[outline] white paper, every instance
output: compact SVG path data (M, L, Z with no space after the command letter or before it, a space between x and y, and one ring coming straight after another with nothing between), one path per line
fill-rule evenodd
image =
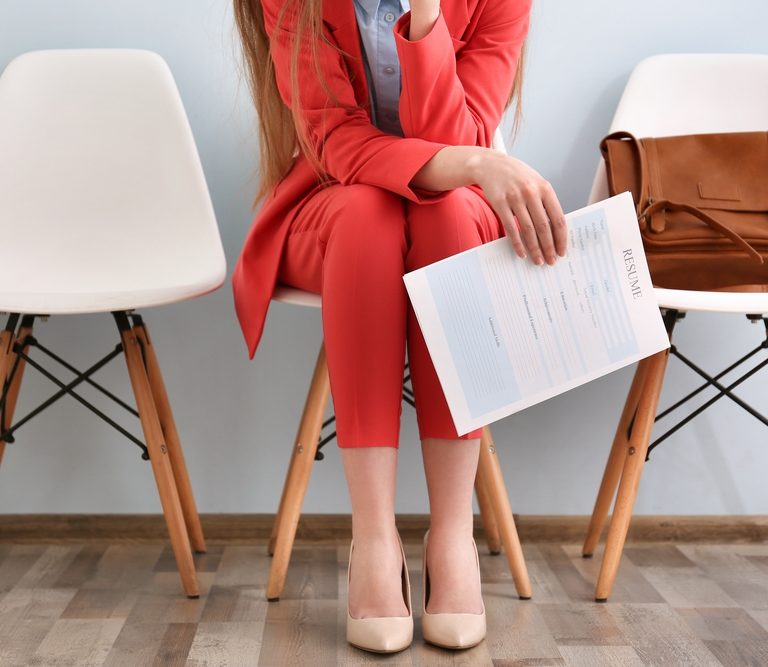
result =
M554 265L534 265L530 258L519 259L505 237L442 260L404 275L404 281L459 435L461 435L623 367L668 347L669 341L653 291L631 195L628 191L566 215L569 238L566 257L559 257Z

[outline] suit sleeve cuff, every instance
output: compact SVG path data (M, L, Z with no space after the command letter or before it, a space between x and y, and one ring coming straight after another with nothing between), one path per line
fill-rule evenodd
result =
M452 38L445 20L442 7L441 7L437 18L429 32L419 40L410 40L408 36L410 28L411 16L411 10L404 13L393 26L394 37L397 51L400 59L401 67L411 70L418 68L422 71L426 72L434 70L435 58L448 57L455 58Z
M400 141L395 142L391 145L395 150L391 156L391 164L396 165L400 186L397 192L407 199L416 203L426 203L439 201L445 198L450 194L451 190L433 191L418 187L412 187L408 185L415 174L440 150L450 144L422 140L418 138L401 138Z

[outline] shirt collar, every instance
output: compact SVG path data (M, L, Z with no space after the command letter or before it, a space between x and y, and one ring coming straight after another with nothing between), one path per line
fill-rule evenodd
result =
M369 16L374 17L381 0L355 0ZM404 12L410 10L409 0L396 0L400 6L401 10Z

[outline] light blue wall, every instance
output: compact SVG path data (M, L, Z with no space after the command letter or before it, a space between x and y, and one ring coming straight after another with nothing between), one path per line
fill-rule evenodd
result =
M258 357L251 363L236 323L229 284L197 301L144 311L165 372L200 509L207 512L271 512L276 509L288 456L320 336L319 314L285 306L274 306ZM585 204L597 159L597 148L633 64L645 56L665 52L767 52L768 3L761 0L693 0L629 2L539 0L534 13L525 88L525 122L513 152L552 180L566 210ZM257 156L252 109L245 84L237 78L233 24L227 1L126 0L1 0L0 5L0 68L18 54L35 49L67 47L141 47L160 52L174 72L200 148L231 270L251 220L249 208ZM66 398L19 431L0 468L0 512L159 512L149 465L138 458L136 448L73 401ZM502 421L494 429L515 511L530 514L588 514L632 372L626 369ZM665 514L768 513L764 480L768 465L768 429L724 399L659 449L646 470L636 507L640 513ZM688 316L679 326L675 341L711 372L719 370L748 347L759 344L765 331L739 317ZM117 340L110 316L54 317L36 331L41 340L83 367L105 353ZM397 511L426 512L427 501L413 415L404 411ZM316 469L304 507L311 512L346 512L349 504L335 443ZM28 373L16 415L22 416L53 390L45 379ZM695 384L695 378L672 359L662 406ZM768 411L765 373L746 382L741 396ZM119 359L100 376L129 397L127 380Z

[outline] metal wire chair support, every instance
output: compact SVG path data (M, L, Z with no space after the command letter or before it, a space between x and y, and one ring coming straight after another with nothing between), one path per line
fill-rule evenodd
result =
M80 384L87 383L137 418L138 411L94 380L90 377L123 352L123 346L120 342L108 353L83 372L40 343L34 335L27 335L23 339L15 341L12 349L16 356L10 372L4 383L0 400L0 439L12 444L15 440L14 433L22 426L65 395L71 396L127 438L142 450L142 459L150 460L146 444L74 390ZM57 391L13 425L6 427L6 408L7 396L21 360L59 387ZM23 350L34 347L74 374L75 378L66 384ZM18 314L10 314L5 330L15 331ZM31 327L35 315L25 315L22 321L22 327ZM141 323L140 316L134 315L134 322ZM144 354L143 344L140 340L143 358ZM123 312L123 316L127 323L127 315Z
M766 338L760 344L714 376L709 374L680 352L676 345L670 345L670 353L705 380L705 382L656 415L655 422L668 415L692 399L710 386L717 389L718 393L684 417L649 444L645 460L649 460L651 452L662 442L720 399L726 396L765 425L768 426L768 419L756 409L734 394L732 390L756 373L768 364L768 358L755 365L727 386L718 381L724 376L740 366L762 350L768 350L768 317L758 314L748 314L747 318L754 323L763 321L766 331ZM684 317L685 313L669 309L663 312L664 321L671 343L673 330L676 322ZM627 428L627 438L631 437L634 421L634 416Z

